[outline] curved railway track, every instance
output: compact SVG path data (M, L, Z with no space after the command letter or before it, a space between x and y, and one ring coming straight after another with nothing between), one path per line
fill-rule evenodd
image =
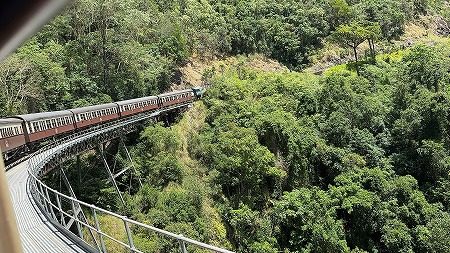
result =
M59 164L79 153L92 148L102 143L133 131L140 122L157 117L161 114L187 107L191 103L186 103L148 113L144 113L127 118L92 127L58 140L42 148L28 159L7 171L7 176L12 197L13 205L17 218L21 239L25 252L109 252L105 241L114 242L116 246L130 252L144 252L145 249L137 249L133 241L133 233L135 229L143 230L172 240L182 253L186 253L188 249L198 247L216 252L231 253L230 251L200 242L132 220L123 216L81 201L71 196L65 195L49 187L41 181L41 177L53 169L57 169ZM103 230L98 218L100 216L110 216L120 221L124 225L117 228L127 234L126 239L114 237Z

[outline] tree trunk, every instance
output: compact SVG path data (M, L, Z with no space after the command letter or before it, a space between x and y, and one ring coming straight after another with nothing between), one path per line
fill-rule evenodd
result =
M355 59L355 64L358 77L360 75L359 70L358 58L357 51L357 47L355 46L353 46L353 50Z
M102 3L101 10L101 31L102 47L102 51L103 71L103 85L104 89L106 89L108 84L107 80L108 78L108 66L106 48L106 42L107 44L106 35L106 31L107 27L106 22L106 12L105 8L104 3Z

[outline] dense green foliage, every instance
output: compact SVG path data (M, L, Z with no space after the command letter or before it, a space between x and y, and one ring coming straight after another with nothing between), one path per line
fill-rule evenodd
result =
M449 214L448 186L450 181L449 148L449 52L448 47L435 47L417 46L405 54L400 62L379 61L374 65L364 65L359 77L348 71L327 73L324 77L293 73L271 74L232 68L224 74L218 74L212 81L214 85L207 93L205 102L209 110L207 124L199 138L200 145L193 153L206 164L215 177L214 182L221 186L224 197L218 204L232 232L231 239L239 251L248 252L294 251L303 252L347 252L354 250L373 252L448 252L449 239L443 237L450 232L446 220Z
M310 58L331 34L343 35L349 24L358 24L365 28L378 27L380 31L368 29L376 35L381 31L381 36L363 36L371 42L378 40L390 40L402 34L405 23L422 14L438 12L445 16L442 0L409 0L405 1L387 0L327 0L311 1L271 0L234 1L188 0L178 1L108 0L78 0L2 64L0 68L0 82L8 87L0 96L0 115L60 109L142 96L165 90L169 84L178 78L176 68L190 56L207 57L217 55L261 53L278 60L294 70L309 64ZM340 42L346 36L337 36ZM375 49L373 42L370 49Z

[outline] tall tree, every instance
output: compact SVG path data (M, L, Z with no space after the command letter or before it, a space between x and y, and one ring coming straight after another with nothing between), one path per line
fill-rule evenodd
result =
M357 70L359 76L358 58L358 54L357 50L358 46L364 42L368 37L369 33L366 27L360 23L356 22L353 22L349 24L340 25L337 29L332 35L331 39L335 42L342 46L346 47L350 47L353 51L354 56Z

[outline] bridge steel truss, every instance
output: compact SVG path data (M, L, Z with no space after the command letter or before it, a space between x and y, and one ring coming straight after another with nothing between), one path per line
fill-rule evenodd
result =
M66 195L48 186L41 180L43 176L55 169L62 163L87 150L93 149L106 142L121 137L126 134L135 131L141 122L149 119L154 120L168 113L185 109L192 104L183 104L115 121L92 127L57 140L41 149L29 157L28 169L29 176L28 188L36 204L53 224L63 233L88 252L108 252L107 245L115 244L131 252L144 252L134 246L133 231L145 232L164 237L178 245L181 253L187 253L187 246L203 248L213 252L232 253L231 251L203 243L186 237L180 234L173 233L130 219L126 217L79 200L74 195L69 182L65 182L71 196ZM116 238L102 229L100 217L108 216L122 224L122 230L126 235L126 240ZM61 167L63 179L65 176ZM89 214L89 219L85 214ZM68 181L66 177L64 181Z

